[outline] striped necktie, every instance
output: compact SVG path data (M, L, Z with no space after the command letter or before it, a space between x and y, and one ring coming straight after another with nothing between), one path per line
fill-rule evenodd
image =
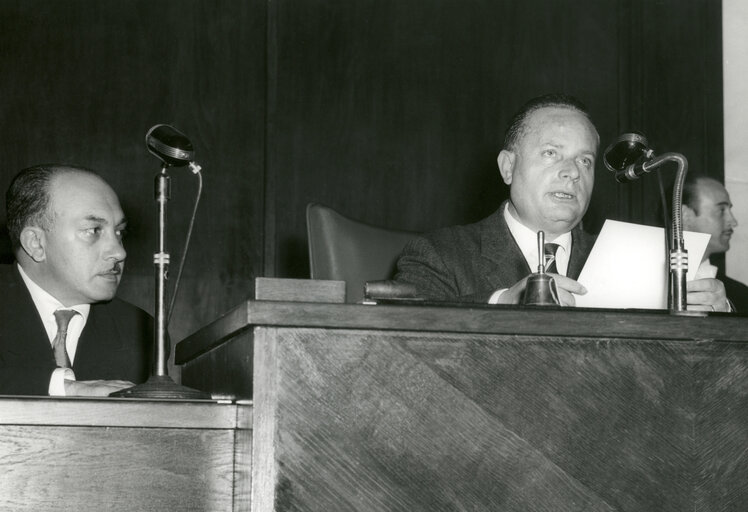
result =
M558 273L556 262L556 254L559 244L553 243L544 243L544 249L546 272L553 273Z

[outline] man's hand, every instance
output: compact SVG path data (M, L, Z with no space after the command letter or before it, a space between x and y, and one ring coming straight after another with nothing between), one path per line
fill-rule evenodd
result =
M547 274L555 280L560 305L565 306L575 306L575 299L573 294L582 295L587 293L587 289L577 281L568 277L552 273ZM498 297L498 304L519 304L525 291L528 275L510 288L506 290Z
M729 304L726 295L724 285L720 280L712 278L705 278L687 282L687 309L693 311L711 311L726 312L730 311Z
M134 386L133 382L118 380L102 380L80 381L74 381L65 379L64 383L66 396L107 396L111 393Z

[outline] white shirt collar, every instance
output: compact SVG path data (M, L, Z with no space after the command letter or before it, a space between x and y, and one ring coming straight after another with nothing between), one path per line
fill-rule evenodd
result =
M57 330L56 322L54 318L54 311L61 309L72 309L78 312L82 319L81 330L87 321L90 311L90 304L82 304L66 307L59 301L33 281L25 272L21 266L17 264L19 272L29 292L43 322L50 341L55 337ZM72 321L71 322L75 321L75 317Z
M537 272L538 268L538 252L537 233L524 225L509 212L509 202L507 201L503 213L508 227L519 247L532 272ZM545 241L559 244L556 256L556 264L560 274L565 275L567 273L572 241L571 233L567 232L552 240L548 239Z

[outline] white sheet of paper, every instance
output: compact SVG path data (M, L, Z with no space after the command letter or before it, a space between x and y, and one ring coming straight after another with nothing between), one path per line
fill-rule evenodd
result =
M667 309L667 297L669 265L665 247L665 230L661 228L610 220L606 220L578 280L588 290L588 294L575 296L577 307ZM687 280L693 280L710 238L709 234L684 231L684 244L687 251L689 264Z

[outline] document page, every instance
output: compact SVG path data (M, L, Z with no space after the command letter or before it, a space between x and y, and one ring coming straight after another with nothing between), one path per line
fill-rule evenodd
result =
M656 309L667 309L669 262L666 246L666 231L662 228L610 220L606 220L578 280L589 292L584 295L575 295L576 305L582 307ZM684 242L689 261L687 280L693 281L711 235L707 234L685 231Z

